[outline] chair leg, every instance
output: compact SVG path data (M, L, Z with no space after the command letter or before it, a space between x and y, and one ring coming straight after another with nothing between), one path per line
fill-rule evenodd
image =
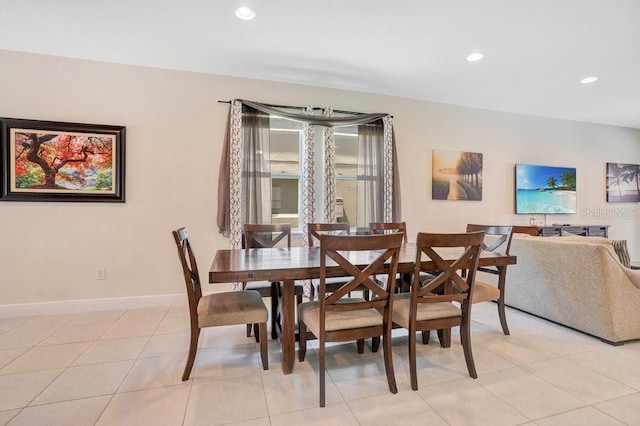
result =
M507 324L506 317L505 307L503 294L501 293L499 298L497 302L498 308L498 312L503 332L506 335L510 335L509 329Z
M320 337L319 362L319 377L320 381L319 386L320 387L319 392L319 403L320 407L325 407L325 342L323 337Z
M394 370L392 358L392 351L391 332L389 332L384 335L383 340L383 344L385 368L390 392L394 394L398 392L396 383Z
M310 285L309 290L309 299L310 301L314 301L315 297L315 287L313 281L309 281Z
M305 324L301 321L299 323L299 347L298 358L300 362L303 362L305 358L306 352L307 329Z
M247 324L246 327L246 337L251 337L252 332L253 324Z
M273 340L277 340L278 336L277 330L278 324L278 305L279 307L278 300L279 295L278 288L278 283L273 282L275 283L271 283L271 336Z
M416 358L416 331L411 331L411 329L409 333L408 346L409 357L410 371L410 376L411 386L412 390L417 391L418 389L417 375Z
M372 338L372 345L371 349L374 353L378 351L380 344L380 336L377 336Z
M422 342L425 346L426 345L429 343L430 337L430 330L425 330L421 332L422 338Z
M262 337L259 333L259 324L257 323L255 324L253 324L253 332L255 337L255 341L259 343L262 338Z
M267 326L266 322L258 324L260 348L261 359L263 368L264 370L268 370L268 358L267 335Z
M183 370L182 381L188 380L193 367L197 350L197 346L200 332L200 328L195 327L192 325L191 331L189 352L184 371Z
M451 345L451 331L450 327L445 329L441 329L437 330L437 332L440 344L442 348L449 348Z
M471 346L469 329L469 325L462 324L460 328L460 333L461 341L463 348L465 359L469 374L472 378L477 379L477 373L475 367Z
M357 349L359 354L363 354L364 352L364 339L357 339Z

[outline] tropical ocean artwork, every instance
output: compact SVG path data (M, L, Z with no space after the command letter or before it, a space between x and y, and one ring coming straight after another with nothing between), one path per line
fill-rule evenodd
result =
M640 202L640 185L639 181L640 165L619 163L607 163L606 178L606 201L611 203L624 202Z
M515 168L516 178L516 213L531 214L535 213L542 214L577 214L576 173L576 168L543 166L536 165L516 164Z
M432 199L437 200L466 200L477 201L482 200L483 166L482 153L441 150L433 150L432 187Z

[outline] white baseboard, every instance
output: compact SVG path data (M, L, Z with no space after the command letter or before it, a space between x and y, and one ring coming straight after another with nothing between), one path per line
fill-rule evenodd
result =
M177 305L182 303L187 304L187 296L184 294L174 294L110 298L100 299L92 299L46 302L4 305L0 305L0 318L24 316L49 315L95 311L132 309L149 307Z

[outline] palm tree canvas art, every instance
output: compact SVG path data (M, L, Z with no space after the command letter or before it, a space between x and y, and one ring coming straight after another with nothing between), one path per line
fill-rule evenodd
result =
M607 202L615 203L624 202L640 202L640 182L639 178L640 170L640 165L619 163L607 163L606 180L606 196Z

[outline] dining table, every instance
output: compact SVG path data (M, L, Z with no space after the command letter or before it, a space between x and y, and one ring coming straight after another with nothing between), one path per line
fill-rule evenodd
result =
M293 370L295 359L296 326L295 321L295 293L294 284L296 280L305 280L318 279L320 275L320 247L300 247L276 248L242 249L221 249L216 252L209 271L209 282L213 284L258 281L281 282L281 300L278 306L281 314L281 322L277 331L282 350L282 372L289 375ZM403 275L403 287L408 290L416 256L416 243L404 243L400 249L397 272ZM485 251L480 253L479 266L494 266L500 270L516 262L516 256ZM354 252L348 255L351 262L357 265L367 266L377 253ZM438 253L446 260L455 261L461 253L460 249L437 249ZM326 277L346 276L345 272L339 266L327 266ZM429 266L429 261L423 259L422 263L426 268L437 269L435 264Z

